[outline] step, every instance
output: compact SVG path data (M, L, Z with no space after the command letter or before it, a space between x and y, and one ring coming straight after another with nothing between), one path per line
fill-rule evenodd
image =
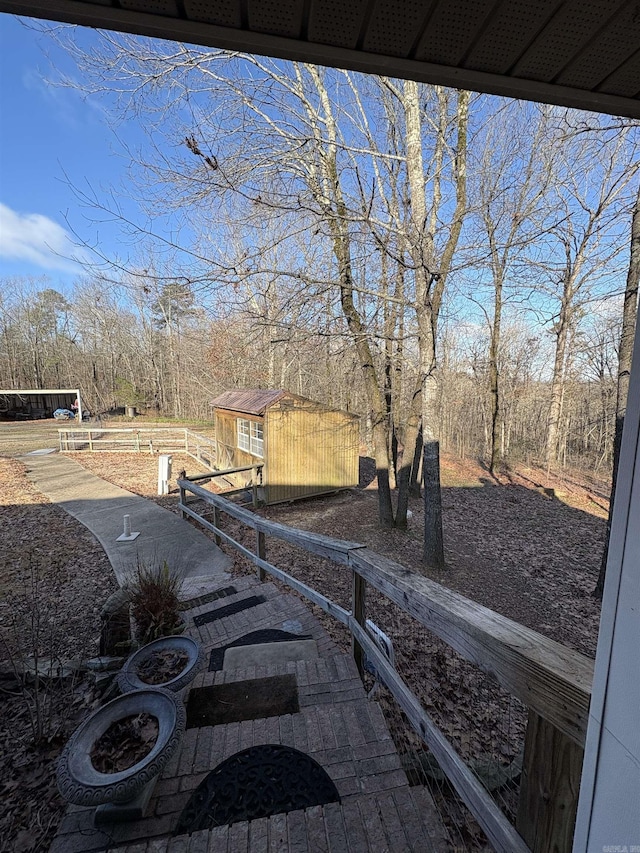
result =
M453 848L441 824L431 796L425 788L404 786L391 791L350 797L344 801L214 828L171 838L159 838L113 849L112 853L242 853L370 853L449 853Z
M223 667L223 671L246 669L253 666L258 667L266 667L291 662L313 660L318 658L318 650L317 643L311 639L301 639L303 640L265 643L232 647L225 652Z

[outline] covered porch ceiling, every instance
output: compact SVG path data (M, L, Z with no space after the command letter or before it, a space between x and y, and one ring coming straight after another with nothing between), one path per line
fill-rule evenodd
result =
M640 4L635 0L415 0L0 0L0 11L211 46L381 74L640 119Z

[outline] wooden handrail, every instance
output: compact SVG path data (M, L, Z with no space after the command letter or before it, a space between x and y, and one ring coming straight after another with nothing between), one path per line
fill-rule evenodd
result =
M337 539L321 534L317 534L280 524L263 518L248 510L229 502L224 496L215 494L206 490L187 480L178 479L178 487L189 491L211 506L216 506L227 514L251 528L298 546L312 553L332 559L337 562L346 566L349 562L349 552L355 549L365 548L361 544ZM183 509L183 500L179 509Z
M457 651L460 655L495 677L501 685L578 744L584 745L593 671L592 660L395 562L372 552L361 544L293 528L264 518L190 482L178 480L178 486L183 486L207 503L217 507L249 527L350 567L365 580Z
M143 432L150 433L158 433L165 432L178 433L182 434L183 430L179 428L164 427L166 428L146 427L112 428L82 427L69 427L67 428L58 428L58 433L139 433Z
M58 428L60 452L82 450L90 451L105 450L112 452L141 452L143 448L153 454L155 441L157 438L156 449L160 446L167 452L183 452L195 459L202 465L213 471L216 457L216 443L214 439L202 436L187 429L178 427L154 427L136 426L120 428L90 426ZM195 454L190 451L195 443Z
M350 564L365 580L447 643L463 657L494 676L501 685L578 744L584 746L593 672L592 660L437 583L367 549L361 549L350 554Z
M349 622L349 628L361 647L366 653L414 727L431 750L438 763L480 824L498 853L530 853L530 849L504 815L481 783L423 708L418 700L367 633L353 616Z
M294 578L270 563L263 556L254 553L231 537L215 525L200 516L186 505L181 502L180 507L181 512L193 518L216 535L233 546L261 570L265 571L285 583L345 625L349 625L350 613L328 598L302 582ZM225 506L223 511L227 511ZM261 549L263 554L265 549Z
M365 651L398 702L498 851L525 853L530 847L537 853L551 849L570 851L593 674L592 660L356 543L285 526L261 517L195 485L187 479L180 479L180 510L213 532L218 542L222 540L234 546L258 567L261 579L266 572L290 586L348 627L353 639L353 652L360 669ZM524 758L523 787L516 832L393 667L380 652L367 633L365 598L368 583L457 651L463 657L496 678L499 684L529 707L529 726ZM354 575L351 613L266 560L266 534L352 568ZM221 510L257 532L255 554L220 529ZM546 795L547 783L541 786L549 759L548 749L564 757L565 776L553 786L558 802ZM187 490L214 507L214 525L186 506Z
M258 463L258 464L239 467L222 470L213 471L209 474L201 475L190 475L183 478L193 483L193 482L206 477L211 478L221 476L225 476L230 474L253 470L259 470L264 467L264 463Z

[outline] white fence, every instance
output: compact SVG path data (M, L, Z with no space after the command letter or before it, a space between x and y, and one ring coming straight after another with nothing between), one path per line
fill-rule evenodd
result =
M80 451L99 452L146 452L150 453L165 452L184 452L211 470L215 470L216 454L216 445L214 439L200 435L185 428L133 428L111 429L68 428L59 430L59 448L61 452L76 452Z

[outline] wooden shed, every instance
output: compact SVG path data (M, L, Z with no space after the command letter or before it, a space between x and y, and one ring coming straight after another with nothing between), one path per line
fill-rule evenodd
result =
M222 470L260 463L264 464L262 498L268 504L308 497L355 486L359 480L359 416L331 408L283 390L245 390L224 392L213 401L216 437L217 467ZM234 485L241 486L250 482L250 471L233 475Z

